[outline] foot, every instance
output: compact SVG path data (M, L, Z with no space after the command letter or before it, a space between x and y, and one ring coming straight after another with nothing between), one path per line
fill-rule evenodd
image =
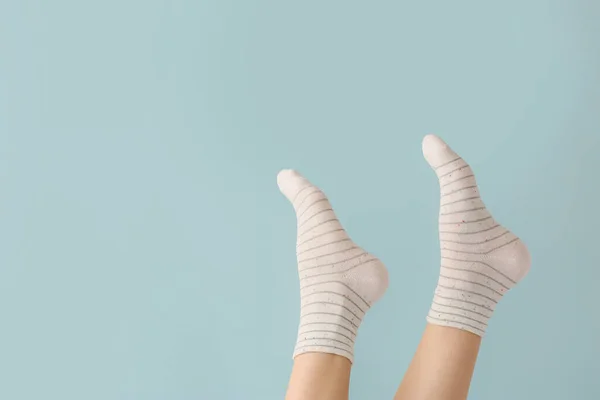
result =
M359 326L367 311L384 293L388 285L388 276L386 268L381 261L358 246L349 237L338 220L325 194L294 170L282 170L277 177L279 188L292 204L296 212L297 220L297 258L300 282L301 312L298 338L293 357L308 352L331 353L346 357L352 362L354 344Z
M423 141L423 153L426 160L434 170L439 180L441 195L439 221L439 234L441 250L441 271L432 306L427 319L429 323L462 329L483 336L496 305L503 295L526 275L530 267L530 256L526 247L518 237L495 221L481 199L473 171L466 162L453 151L445 142L435 135L427 135Z

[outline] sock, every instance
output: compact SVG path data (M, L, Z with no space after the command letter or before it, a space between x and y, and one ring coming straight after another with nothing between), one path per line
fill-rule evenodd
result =
M306 352L318 352L335 354L346 357L352 362L354 344L360 324L369 308L382 296L388 285L388 273L382 262L362 249L351 240L338 220L331 205L323 192L294 170L283 170L278 175L277 179L280 190L292 204L296 212L297 220L297 258L300 283L301 304L299 330L293 358Z
M434 170L439 180L441 195L439 221L439 235L441 251L441 272L431 308L427 318L428 323L462 329L483 337L496 305L503 295L528 273L530 265L530 256L526 247L519 238L495 221L481 199L473 172L467 163L461 158L443 141L435 135L427 135L423 141L423 155Z

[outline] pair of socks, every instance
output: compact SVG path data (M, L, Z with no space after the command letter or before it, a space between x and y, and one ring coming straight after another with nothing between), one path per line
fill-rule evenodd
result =
M482 337L496 306L505 293L527 274L530 264L529 252L519 238L495 221L481 199L473 171L468 164L437 136L429 135L423 139L423 155L437 175L440 187L439 235L441 251L441 264L440 275L427 321L432 324L461 329ZM294 170L282 170L277 177L279 188L292 204L297 215L297 257L300 285L301 304L299 330L294 356L309 352L320 352L341 355L353 362L353 351L358 329L366 313L375 302L382 297L388 286L388 271L379 259L354 243L343 228L325 194Z

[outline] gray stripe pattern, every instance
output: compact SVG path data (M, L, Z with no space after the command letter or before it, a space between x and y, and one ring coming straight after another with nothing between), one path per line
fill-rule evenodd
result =
M353 360L353 349L358 329L365 314L371 306L380 296L371 289L381 277L381 271L386 269L379 260L352 242L337 218L333 209L324 193L316 187L310 185L300 188L301 195L293 195L297 219L297 238L296 251L300 284L300 323L294 357L305 352L324 352L337 354Z
M523 275L516 276L519 267L529 269L528 260L519 257L524 246L516 236L496 222L485 206L480 196L475 176L470 166L453 152L446 147L448 161L434 168L439 179L440 191L439 234L442 261L440 275L435 294L427 319L430 323L463 329L478 335L483 336L495 306L507 291L513 287Z

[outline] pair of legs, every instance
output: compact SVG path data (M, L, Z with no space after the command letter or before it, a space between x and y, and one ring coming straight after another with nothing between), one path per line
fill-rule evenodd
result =
M459 329L431 324L427 324L421 342L405 376L396 394L395 400L465 400L467 396L481 341L481 337ZM296 356L287 394L286 400L344 400L348 399L351 363L348 359L339 355L314 352Z
M439 181L441 194L439 221L439 233L442 258L440 276L421 342L396 395L395 400L465 400L467 396L482 337L497 303L529 270L530 258L526 247L516 236L495 221L481 200L474 175L469 165L436 136L428 135L423 142L423 155L435 171ZM294 364L286 400L346 400L348 395L354 343L359 326L367 311L384 293L388 285L387 270L381 261L355 244L342 227L324 193L295 171L285 170L278 175L278 186L295 208L298 223L297 252L301 291L301 311L298 338L294 354Z

